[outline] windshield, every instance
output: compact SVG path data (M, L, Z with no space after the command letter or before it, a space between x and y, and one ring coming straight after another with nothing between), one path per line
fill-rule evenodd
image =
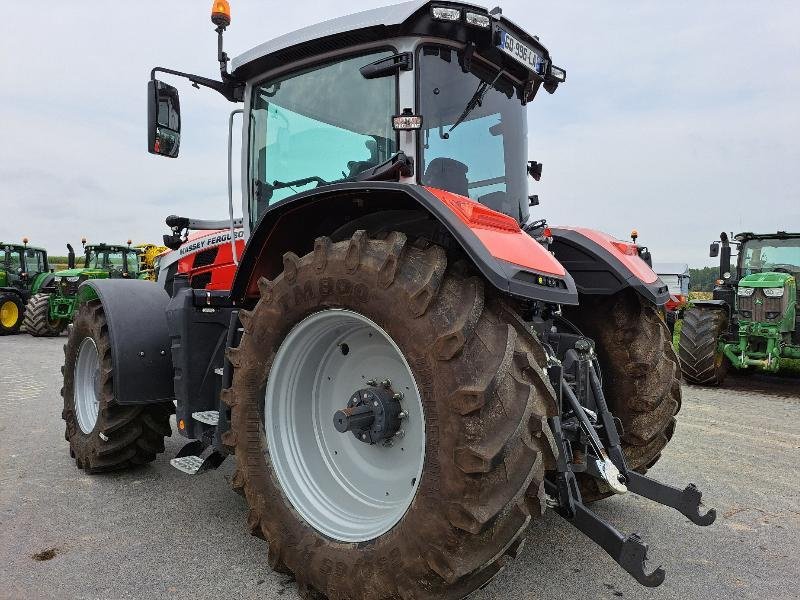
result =
M6 251L5 258L5 268L11 271L16 272L17 270L22 268L20 257L20 252L15 249L10 249Z
M389 159L397 150L396 135L392 127L392 116L396 114L396 75L366 80L361 74L359 68L380 59L392 56L394 52L382 51L335 62L278 80L272 80L254 88L251 117L251 167L254 204L250 209L252 226L268 206L297 193L320 186L354 179L356 175Z
M28 273L40 273L45 271L45 264L44 253L38 250L28 249L25 252L25 268Z
M421 183L465 196L524 222L528 217L527 146L527 130L526 111L509 79L494 68L490 69L473 59L468 73L462 68L463 55L450 48L426 45L419 54L419 78L421 109L423 120L421 159Z
M755 273L772 271L776 270L793 273L800 273L800 239L782 239L748 240L740 251L742 272L743 276Z
M96 269L106 271L123 271L123 265L127 259L127 271L132 274L136 274L138 270L138 263L136 254L132 252L117 250L107 250L89 249L87 251L85 264L86 268Z

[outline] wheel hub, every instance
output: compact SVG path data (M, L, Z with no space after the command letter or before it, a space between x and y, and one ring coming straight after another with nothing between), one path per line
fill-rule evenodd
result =
M395 393L391 388L389 382L385 381L381 386L370 385L355 392L348 402L347 407L336 411L333 418L335 429L341 433L351 432L359 441L372 445L382 441L387 442L397 435L400 430L402 417L406 416L399 401L403 398L402 393Z

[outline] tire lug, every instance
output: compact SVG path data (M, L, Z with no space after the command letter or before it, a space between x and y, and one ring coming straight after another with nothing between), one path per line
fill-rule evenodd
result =
M396 432L394 437L401 439L405 436L405 434L404 430L401 429Z
M377 387L377 383L375 379L371 379L366 382L368 386L375 387Z

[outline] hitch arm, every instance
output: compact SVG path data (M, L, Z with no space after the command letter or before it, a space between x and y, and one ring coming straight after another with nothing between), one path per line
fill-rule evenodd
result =
M654 480L633 471L627 471L627 484L628 490L640 496L647 498L660 504L674 508L694 523L700 526L706 526L712 524L716 518L716 510L712 507L704 514L700 514L702 493L692 482L683 490L668 485Z
M571 517L566 511L556 508L556 512L567 521L601 547L604 551L639 583L647 587L656 587L663 583L665 576L665 570L660 566L650 573L646 573L646 564L648 547L637 534L625 536L610 524L587 508L582 502L573 499L572 506L574 512ZM559 491L552 482L546 480L546 488L549 494L555 494Z

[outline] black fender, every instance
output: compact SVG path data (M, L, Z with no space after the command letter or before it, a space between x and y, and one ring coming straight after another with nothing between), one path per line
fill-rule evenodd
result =
M282 271L282 255L290 251L300 256L312 251L316 237L328 236L373 213L420 212L437 225L438 237L431 240L446 246L449 239L454 241L490 283L502 292L523 298L558 304L576 305L579 301L575 284L569 273L559 276L533 270L495 257L473 231L444 203L422 186L390 182L354 182L330 185L297 194L276 203L266 210L249 238L233 282L231 296L235 303L244 304L258 295L257 282L260 277L273 278Z
M644 298L657 305L662 306L669 300L668 288L639 256L627 256L609 244L597 242L578 230L556 227L551 227L553 242L550 247L555 256L567 269L574 279L580 294L595 295L611 295L628 288L632 288ZM651 275L650 281L645 280L637 271Z
M121 405L158 403L174 400L173 369L166 311L170 298L161 287L149 281L120 279L90 279L81 284L78 291L78 303L83 304L95 299L100 299L108 326L112 354L114 399Z

